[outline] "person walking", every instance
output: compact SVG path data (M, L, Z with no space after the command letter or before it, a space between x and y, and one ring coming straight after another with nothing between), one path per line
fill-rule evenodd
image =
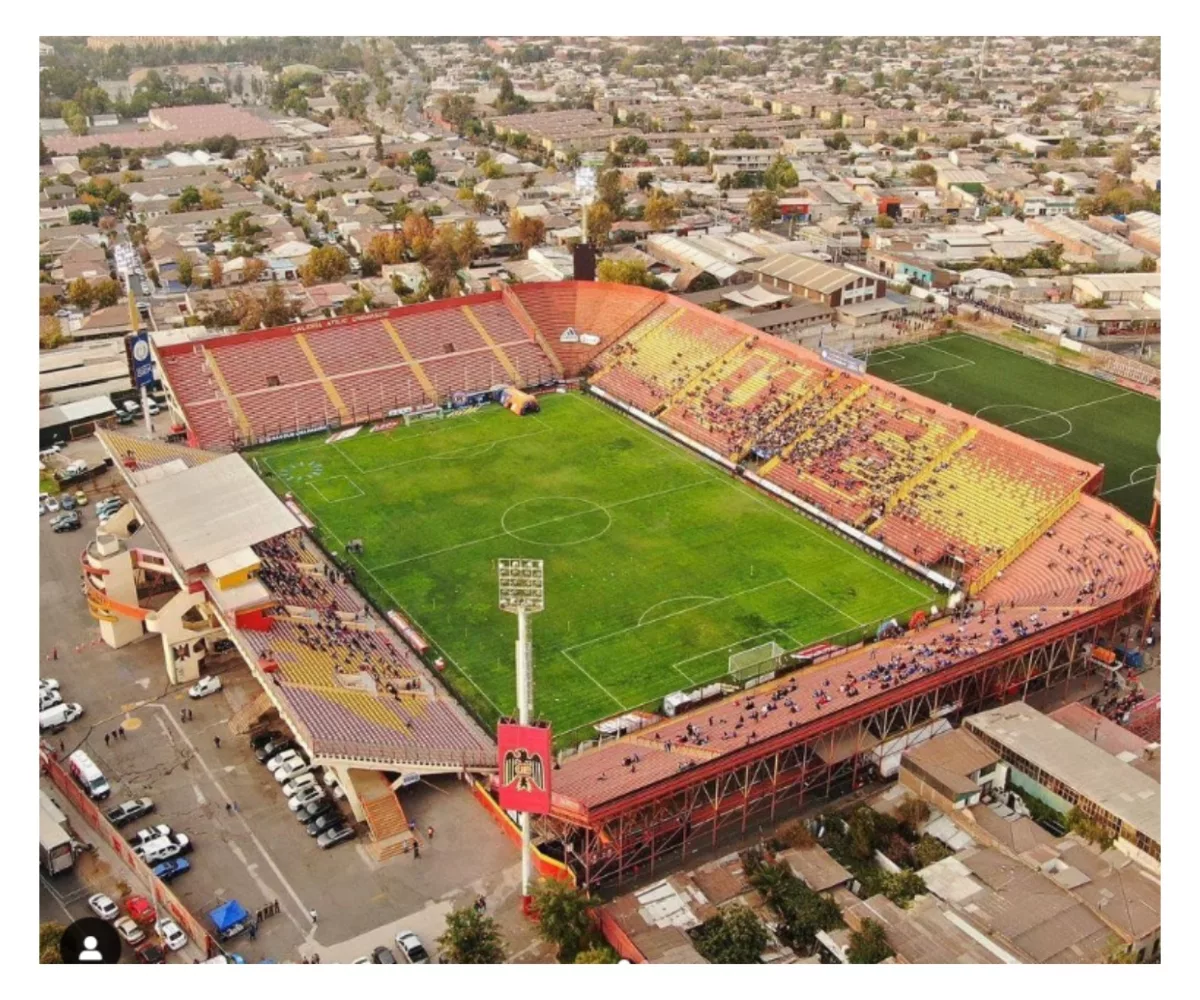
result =
M427 835L428 839L432 840L434 836L434 830L433 826L428 826L427 831Z
M215 748L219 750L221 745L220 738L219 736L214 736L214 742Z
M413 852L414 860L419 859L420 855L420 847L419 842L414 842L413 848Z
M121 725L118 730L119 738L124 739L126 734L123 725Z
M187 710L182 708L180 713L181 721L186 722L187 720Z
M316 909L310 909L309 914L311 920L314 926L316 926L318 922L318 915Z
M106 745L106 748L109 744L110 740L110 736L106 733L104 736L104 740Z

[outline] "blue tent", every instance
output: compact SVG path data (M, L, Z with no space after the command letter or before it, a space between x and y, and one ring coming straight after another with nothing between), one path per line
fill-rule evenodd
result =
M225 934L239 924L244 924L249 918L249 914L237 900L230 900L210 912L209 916L217 930L221 934Z

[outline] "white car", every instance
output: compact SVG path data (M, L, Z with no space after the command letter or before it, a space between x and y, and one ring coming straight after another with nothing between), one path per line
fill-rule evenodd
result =
M201 698L217 692L221 690L222 684L219 677L209 676L201 679L188 690L188 693L191 698Z
M47 509L44 502L39 502L39 516L43 516L47 513Z
M282 767L295 760L304 761L304 758L294 749L282 751L267 762L268 769L274 774Z
M57 679L49 678L39 679L40 692L44 692L54 690L58 690L60 686Z
M114 926L124 941L128 944L133 945L145 940L145 935L141 928L129 917L122 917L115 922Z
M316 801L325 797L323 791L315 787L311 787L303 789L288 800L289 811L296 812L304 806Z
M274 771L276 780L281 784L313 771L313 766L302 757L298 757L294 760L289 761Z
M313 773L309 772L297 776L283 784L282 790L284 795L289 798L298 793L303 789L316 786L316 779Z
M160 922L157 929L167 947L172 951L179 951L187 945L189 940L187 936L173 920L165 920Z
M56 498L50 496L45 502L47 512L54 513L58 512L60 510L60 506Z
M336 775L331 769L325 772L323 780L325 785L335 799L339 801L345 799L346 794L338 782Z
M101 920L112 921L121 915L119 909L110 897L102 893L98 893L89 897L87 901L89 907Z
M396 934L395 939L396 945L407 961L413 964L428 964L430 960L428 953L417 935L410 931L402 930Z

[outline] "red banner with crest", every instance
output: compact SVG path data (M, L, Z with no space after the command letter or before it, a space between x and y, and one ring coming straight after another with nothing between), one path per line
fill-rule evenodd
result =
M521 725L510 720L501 720L497 730L499 783L499 804L505 810L542 814L550 812L550 776L552 768L551 745L551 731L548 724Z

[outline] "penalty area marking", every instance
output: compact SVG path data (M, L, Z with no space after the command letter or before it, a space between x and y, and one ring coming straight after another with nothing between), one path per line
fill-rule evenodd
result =
M651 605L639 618L637 624L640 626L646 623L646 617L654 610L664 605L682 601L698 601L704 603L711 603L720 599L707 595L685 595L664 600ZM659 620L653 618L651 622Z
M327 482L331 482L338 479L343 479L350 483L358 492L354 495L333 499L328 498L322 490L316 481L311 481L306 484L319 494L324 502L328 504L344 502L359 499L367 495L348 475L335 475L337 476L328 477Z
M1152 464L1141 466L1131 471L1128 482L1104 491L1100 495L1101 497L1133 487L1147 484L1153 482L1156 476L1156 466ZM1151 470L1151 474L1138 479L1138 474L1146 470Z

